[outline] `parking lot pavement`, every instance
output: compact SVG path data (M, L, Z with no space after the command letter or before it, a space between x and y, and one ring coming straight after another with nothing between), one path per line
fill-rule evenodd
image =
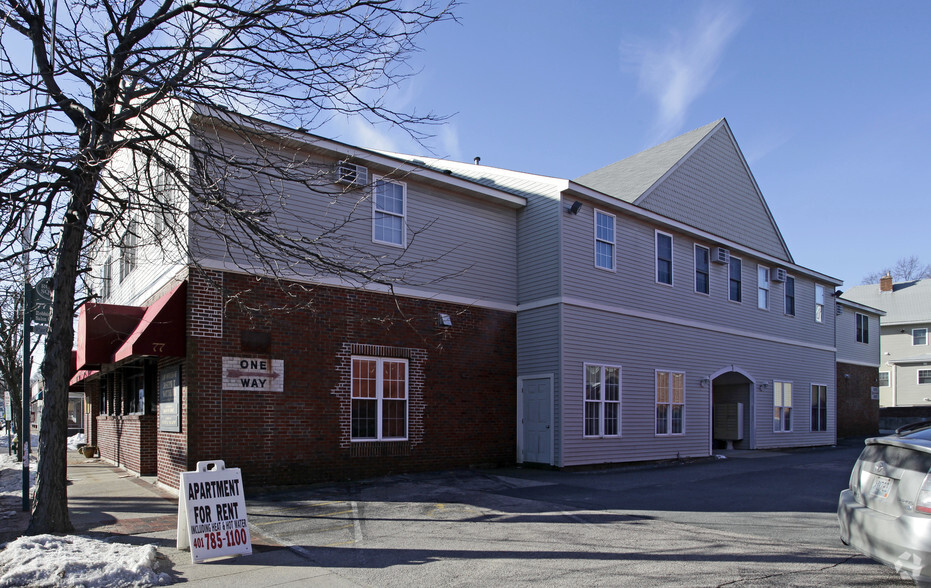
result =
M447 586L480 584L605 585L767 585L816 586L832 585L909 586L892 571L840 544L833 512L839 490L846 484L850 459L860 451L856 447L763 455L751 460L733 459L654 468L625 468L588 472L573 472L521 469L452 472L398 476L253 497L247 502L251 524L260 532L291 549L333 578L364 586Z

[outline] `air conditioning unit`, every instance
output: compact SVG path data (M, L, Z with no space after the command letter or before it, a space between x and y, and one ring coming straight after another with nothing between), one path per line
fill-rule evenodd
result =
M785 282L787 274L785 269L781 268L775 268L772 274L772 282Z
M712 261L716 263L725 264L729 263L730 253L728 249L721 247L715 247L712 252Z
M364 166L346 161L342 161L337 164L336 175L336 179L337 183L355 186L360 186L368 184L368 169Z

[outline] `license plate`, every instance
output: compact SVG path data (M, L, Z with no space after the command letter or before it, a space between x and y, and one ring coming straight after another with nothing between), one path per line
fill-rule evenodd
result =
M889 497L891 492L893 479L882 476L875 476L872 486L869 492L869 496L877 498L882 501L887 500Z

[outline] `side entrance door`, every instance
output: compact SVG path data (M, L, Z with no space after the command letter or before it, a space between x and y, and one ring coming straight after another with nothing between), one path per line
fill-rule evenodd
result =
M552 397L553 381L551 377L523 378L522 383L521 405L522 411L521 418L522 436L521 461L548 464L553 464Z

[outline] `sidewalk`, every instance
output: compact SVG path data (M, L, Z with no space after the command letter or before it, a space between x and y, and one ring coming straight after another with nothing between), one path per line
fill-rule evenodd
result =
M192 564L190 552L176 549L177 519L177 499L149 482L96 458L88 459L74 452L68 452L68 497L70 516L76 534L102 539L113 538L120 542L139 545L154 544L159 552L159 572L167 572L178 582L190 585L228 587L232 585L257 587L286 585L347 586L355 585L334 574L316 567L296 552L265 537L251 528L253 555L196 564Z

